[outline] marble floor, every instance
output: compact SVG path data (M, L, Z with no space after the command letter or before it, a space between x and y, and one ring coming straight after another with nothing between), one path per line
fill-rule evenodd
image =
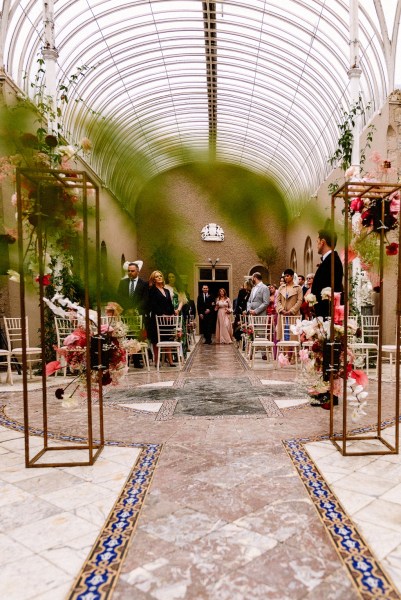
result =
M12 387L0 382L0 398L3 408L0 419L0 598L11 600L143 599L170 600L324 599L401 598L401 461L399 455L369 456L342 456L327 439L329 412L309 406L299 373L292 368L277 370L261 361L252 371L236 347L197 344L183 370L131 370L123 386L106 391L104 406L106 446L94 466L24 469L22 393L18 382ZM52 444L85 443L85 402L64 409L52 392L57 382L49 379L49 418ZM42 447L40 381L30 383L31 429L30 443L32 454ZM383 435L392 442L395 435L390 406L382 416L390 421ZM374 424L373 413L369 413L363 426ZM65 451L71 459L84 451Z

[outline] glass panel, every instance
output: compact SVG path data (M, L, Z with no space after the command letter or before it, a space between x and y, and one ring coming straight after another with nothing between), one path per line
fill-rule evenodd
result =
M212 279L212 269L210 268L200 268L199 273L199 279L203 281L211 281Z
M215 271L215 280L220 281L224 281L228 280L228 269L226 268L216 268Z

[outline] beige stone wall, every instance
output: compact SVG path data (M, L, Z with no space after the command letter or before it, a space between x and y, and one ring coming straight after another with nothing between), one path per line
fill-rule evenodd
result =
M187 179L185 167L161 175L162 181L161 186L165 194L169 207L176 217L175 223L165 223L171 232L167 239L193 252L192 263L187 274L191 297L197 297L197 265L211 266L207 259L220 259L218 266L229 266L231 270L230 287L230 298L235 298L239 289L252 268L261 264L254 247L263 245L263 235L252 243L235 228L227 217L219 211L219 207L211 202L206 191ZM148 276L151 271L160 267L152 261L152 246L149 237L159 218L157 214L152 216L146 209L146 204L151 201L145 190L138 202L137 218L138 224L138 254L145 262L142 275ZM265 222L263 226L270 243L277 246L280 258L285 255L285 232L281 226L269 219L269 206L266 202ZM222 227L225 237L223 242L210 242L201 240L201 228L210 223L216 223ZM276 282L285 264L280 260L271 269L272 280ZM179 275L183 272L178 258L176 270Z

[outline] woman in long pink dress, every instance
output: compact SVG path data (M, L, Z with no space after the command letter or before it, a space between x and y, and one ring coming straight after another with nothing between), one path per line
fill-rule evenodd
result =
M227 296L225 289L221 288L218 293L218 296L216 300L215 310L217 311L217 316L215 340L219 344L232 344L232 337L233 333L231 316L233 312L230 299Z

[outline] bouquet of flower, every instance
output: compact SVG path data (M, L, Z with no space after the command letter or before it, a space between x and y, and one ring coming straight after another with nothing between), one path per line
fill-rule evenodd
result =
M354 356L350 348L347 348L347 366L345 370L345 335L356 335L358 328L358 323L353 319L348 320L347 333L342 324L334 323L333 328L333 340L331 336L331 321L324 321L322 317L317 317L310 321L297 321L296 325L290 327L293 333L300 336L301 342L313 342L308 349L304 348L300 352L300 359L303 366L303 374L309 395L314 396L328 392L330 388L330 375L333 375L334 384L333 395L341 395L342 387L341 379L347 379L347 386L357 382L359 386L357 390L358 396L352 395L347 399L359 403L366 398L367 392L363 393L363 386L367 384L367 377L365 373L354 369ZM358 414L363 415L361 411L357 411L354 416Z
M76 325L75 329L65 338L61 347L56 348L58 356L63 360L64 364L57 360L51 362L46 365L46 375L49 376L67 365L69 369L80 381L79 385L85 385L85 374L90 368L92 381L96 386L101 381L103 385L118 384L127 371L127 362L126 358L127 352L126 343L131 342L141 346L136 340L126 340L127 325L118 320L112 324L108 323L102 324L99 332L96 327L97 319L97 312L89 310L90 330L90 365L87 364L87 337L85 323L85 309L59 294L55 294L51 300L44 298L47 305L55 314L63 318L70 318ZM65 389L59 388L56 392L56 397L63 398ZM99 347L102 349L99 357Z
M254 332L253 327L249 325L243 324L241 327L241 334L245 334L247 336L248 340L253 341L254 337Z
M352 218L353 231L356 238L366 236L372 233L379 234L383 229L387 241L386 252L387 255L396 255L398 252L398 244L394 242L390 243L387 239L387 233L398 228L399 223L400 201L400 193L397 191L387 198L380 198L368 199L356 197L350 202L349 211Z

